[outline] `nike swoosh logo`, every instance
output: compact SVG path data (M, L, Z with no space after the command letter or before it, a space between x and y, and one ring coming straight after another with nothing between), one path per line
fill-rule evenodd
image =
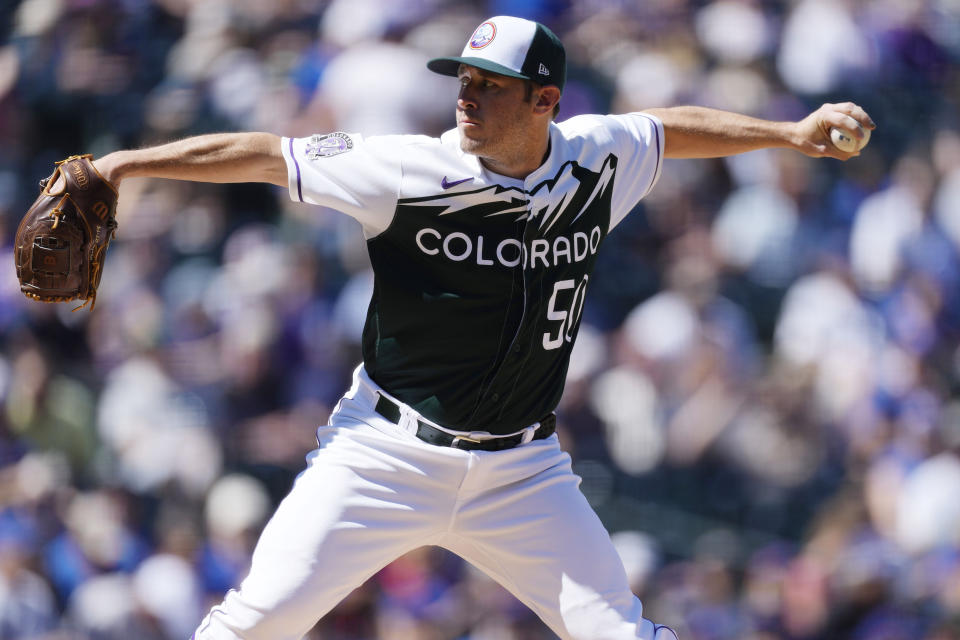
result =
M448 189L457 185L474 180L474 178L470 177L459 180L453 181L448 181L446 176L444 176L441 181L441 185L443 189Z

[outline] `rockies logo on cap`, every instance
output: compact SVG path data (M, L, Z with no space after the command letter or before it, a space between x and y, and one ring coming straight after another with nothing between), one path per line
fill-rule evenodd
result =
M496 35L496 27L494 23L490 22L485 22L476 29L469 43L469 47L474 50L481 49L491 43Z
M444 75L457 76L459 65L464 64L507 76L528 79L543 85L556 85L562 92L566 78L565 51L561 42L552 31L540 23L509 16L497 16L482 23L476 28L459 57L434 58L427 63L428 69Z

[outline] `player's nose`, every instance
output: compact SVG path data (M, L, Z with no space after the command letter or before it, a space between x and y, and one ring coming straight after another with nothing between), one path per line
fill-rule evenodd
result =
M459 108L464 109L475 109L478 105L474 93L470 87L470 83L462 83L459 90L457 103Z

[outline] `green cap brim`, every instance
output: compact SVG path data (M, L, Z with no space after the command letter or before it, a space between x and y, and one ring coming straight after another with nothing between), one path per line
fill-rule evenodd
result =
M511 77L526 79L532 79L527 75L486 59L477 57L448 57L431 59L427 64L428 69L439 74L457 77L459 66L462 64L473 66L488 71Z

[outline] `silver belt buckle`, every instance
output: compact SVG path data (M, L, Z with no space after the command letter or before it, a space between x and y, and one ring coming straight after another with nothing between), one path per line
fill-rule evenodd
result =
M466 435L456 435L450 445L452 447L457 448L457 444L460 440L478 444L484 441L473 437L477 433L471 432Z

